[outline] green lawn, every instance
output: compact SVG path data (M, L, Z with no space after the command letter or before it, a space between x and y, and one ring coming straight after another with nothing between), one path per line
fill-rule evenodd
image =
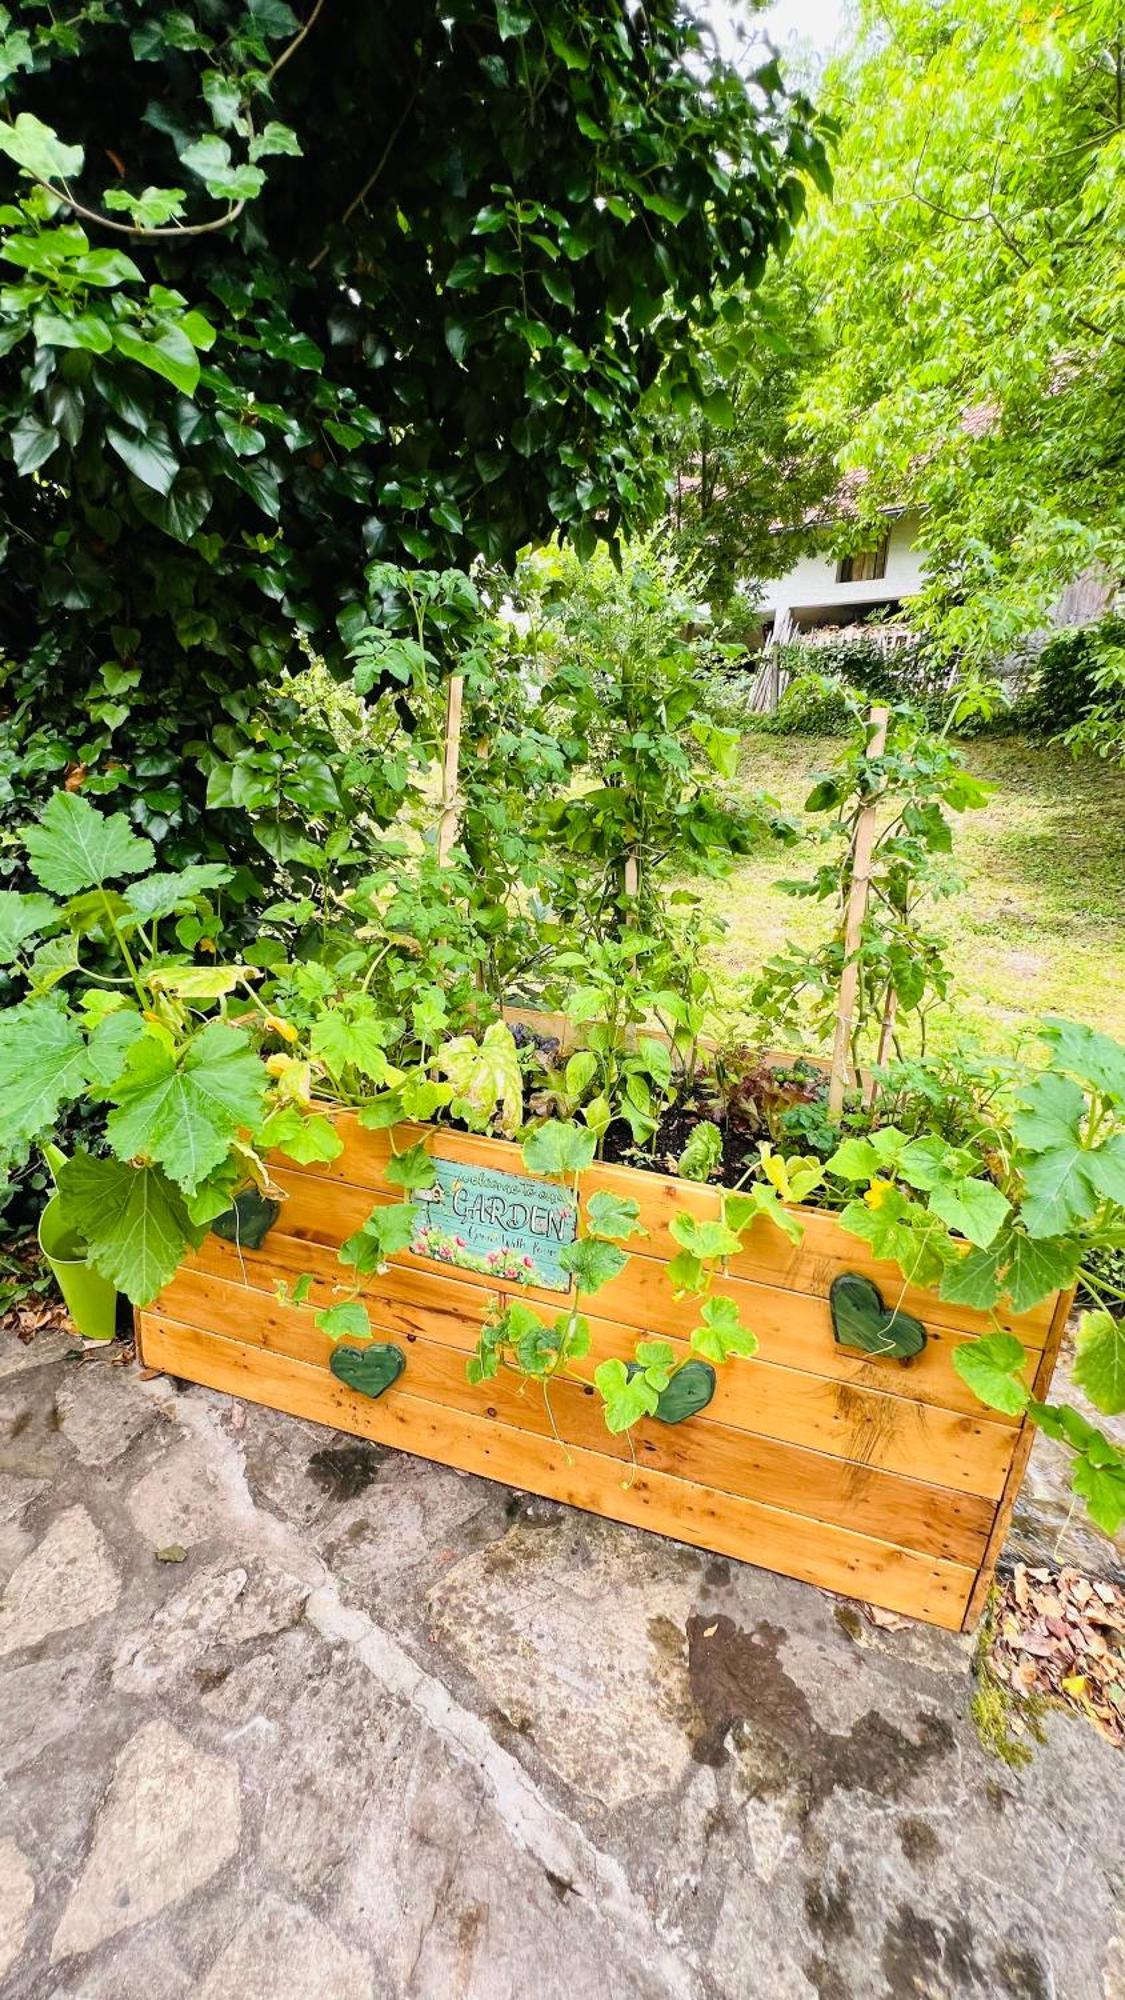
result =
M1073 761L1065 754L1007 737L966 746L968 768L999 786L987 808L960 816L954 853L965 890L935 907L935 925L948 939L947 959L956 979L950 1014L934 1029L947 1047L967 1032L994 1046L1005 1043L1012 1030L1048 1011L1086 1020L1125 1039L1125 776L1119 766ZM731 926L719 956L724 980L734 998L743 982L789 935L812 940L827 920L824 908L785 896L773 886L780 877L811 873L813 850L769 850L737 863L729 880L705 886L706 900ZM833 762L838 746L828 739L749 737L744 748L742 776L748 790L766 790L790 812L800 813L811 773Z

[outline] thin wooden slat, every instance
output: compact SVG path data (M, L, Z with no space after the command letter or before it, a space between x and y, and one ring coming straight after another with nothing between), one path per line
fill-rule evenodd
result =
M933 1292L905 1284L897 1266L872 1257L863 1241L844 1232L831 1214L806 1207L797 1211L805 1233L797 1246L764 1217L753 1222L741 1252L729 1262L732 1275L826 1298L833 1278L844 1270L856 1271L877 1283L887 1304L955 1330L976 1333L1011 1330L1029 1347L1041 1350L1051 1318L1050 1300L1019 1316L998 1308L995 1316L935 1300ZM633 1239L646 1257L668 1260L678 1249L668 1227L676 1213L689 1213L705 1220L719 1217L721 1202L718 1190L621 1166L597 1165L580 1178L583 1202L599 1188L636 1201L647 1237ZM384 1178L391 1151L390 1133L366 1131L349 1112L334 1117L345 1148L334 1162L301 1169L274 1155L270 1169L280 1186L296 1194L307 1181L345 1185L362 1192L370 1207L376 1197L399 1198ZM438 1157L527 1177L518 1145L425 1127L397 1127L394 1138L400 1149L424 1138Z
M983 1407L952 1366L951 1353L969 1337L931 1328L924 1351L908 1363L870 1360L835 1344L826 1300L799 1298L775 1288L718 1280L715 1291L736 1300L745 1323L758 1335L761 1359L860 1388L936 1406L1014 1431L1019 1419ZM386 1302L384 1309L400 1314L404 1328L420 1330L427 1311L443 1322L461 1321L464 1331L448 1336L461 1346L475 1345L477 1329L498 1295L517 1296L513 1288L498 1288L431 1261L405 1257L394 1260L383 1274L360 1283L362 1296ZM330 1246L290 1237L275 1228L260 1253L242 1253L210 1236L188 1263L272 1293L304 1272L312 1273L326 1289L317 1293L317 1305L329 1304L342 1286L350 1295L349 1275ZM614 1327L623 1352L639 1331L652 1331L672 1340L685 1339L698 1319L698 1302L685 1301L668 1313L662 1304L671 1294L661 1278L651 1320L641 1308L631 1321L613 1318L619 1286L603 1288L592 1302L594 1318ZM557 1296L520 1287L518 1295L557 1311ZM721 1384L738 1382L738 1370L721 1371ZM1037 1357L1029 1356L1027 1379L1030 1386Z
M713 1291L736 1302L746 1324L757 1334L767 1357L834 1379L845 1379L877 1389L881 1394L898 1394L980 1417L980 1406L952 1367L951 1354L964 1335L933 1327L922 1354L905 1366L893 1360L858 1362L835 1343L827 1299L728 1277L715 1279ZM338 1184L326 1193L323 1184L294 1180L280 1222L267 1240L278 1259L296 1260L296 1270L318 1267L308 1251L315 1245L328 1252L337 1283L348 1279L338 1260L338 1243L360 1226L373 1207L389 1200ZM686 1339L699 1321L699 1300L690 1296L676 1299L664 1263L639 1253L595 1296L598 1314L641 1332ZM515 1287L498 1286L496 1279L403 1252L391 1259L394 1268L452 1275L491 1298L501 1290L516 1296ZM517 1295L557 1313L569 1304L565 1295L533 1287L520 1287ZM295 1253L287 1246L295 1241L310 1248ZM929 1387L915 1395L914 1380Z
M1004 1486L1014 1432L975 1418L956 1415L903 1398L861 1389L758 1359L730 1364L720 1371L721 1384L711 1409L715 1417L758 1435L823 1452L861 1467L873 1467L924 1479L932 1485L997 1500ZM591 1372L597 1360L631 1354L634 1336L630 1330L591 1321L592 1352L578 1367ZM386 1326L377 1282L365 1296L379 1324ZM472 1345L475 1334L470 1322L464 1345ZM443 1323L448 1341L452 1324L448 1316Z
M208 1386L405 1450L704 1548L955 1629L962 1623L974 1569L922 1555L748 1499L738 1498L643 1466L625 1487L618 1462L580 1448L565 1451L552 1441L488 1418L478 1419L402 1393L371 1401L353 1393L323 1370L146 1314L138 1315L144 1361Z
M676 1427L648 1421L637 1427L636 1449L641 1462L722 1490L780 1505L808 1517L833 1522L918 1551L976 1565L981 1558L995 1509L992 1502L753 1434L717 1420L714 1403L692 1421ZM219 1279L188 1273L175 1281L161 1301L161 1316L324 1368L334 1345L316 1326L311 1313L264 1298L249 1316L242 1288ZM541 1435L553 1434L542 1392L504 1370L488 1384L474 1387L467 1382L464 1353L412 1332L399 1337L409 1358L400 1388L476 1416L500 1414L503 1420ZM551 1386L551 1409L564 1440L615 1457L627 1468L631 1458L626 1441L609 1436L590 1388L560 1379ZM395 1338L394 1330L376 1315L372 1330L381 1338Z
M973 1630L986 1605L1000 1554L1007 1536L1034 1439L1035 1426L1025 1417L1015 1443L1008 1475L996 1512L993 1525L966 1611L963 1630ZM1037 1368L1033 1389L1035 1400L1044 1401L1048 1393L1075 1293L1073 1289L1057 1298L1048 1339Z

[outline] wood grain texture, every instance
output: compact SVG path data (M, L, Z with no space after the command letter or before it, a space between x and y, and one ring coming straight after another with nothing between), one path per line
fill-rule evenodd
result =
M796 1247L765 1217L754 1220L740 1253L730 1261L730 1275L826 1298L833 1278L843 1270L858 1271L878 1284L888 1306L896 1305L927 1322L971 1334L1010 1329L1029 1347L1041 1351L1051 1321L1050 1300L1020 1316L999 1309L996 1316L936 1301L934 1293L905 1283L895 1265L873 1258L864 1242L842 1230L832 1214L814 1209L798 1209L805 1236ZM579 1179L583 1203L599 1188L636 1201L647 1237L632 1240L648 1259L668 1261L679 1249L668 1229L674 1215L686 1212L705 1220L719 1217L721 1205L719 1191L690 1182L624 1167L597 1164ZM347 1185L363 1198L349 1207L349 1213L368 1212L375 1196L398 1198L384 1177L391 1149L390 1133L364 1130L351 1113L337 1113L334 1119L345 1145L335 1162L300 1169L276 1155L269 1162L278 1184L296 1200L305 1182ZM399 1150L423 1139L438 1157L529 1177L516 1144L406 1125L394 1131ZM324 1199L304 1191L314 1204ZM288 1233L302 1233L286 1221Z
M1035 1435L1035 1425L1024 1417L1015 1441L1008 1473L966 1612L963 1629L967 1631L974 1629L987 1603L1000 1553L1006 1540ZM1049 1392L1068 1318L1074 1302L1074 1288L1057 1296L1047 1341L1037 1365L1032 1392L1037 1401L1044 1402Z
M951 1355L968 1336L931 1328L926 1348L907 1363L870 1359L835 1344L827 1301L731 1280L717 1280L714 1292L731 1297L760 1341L760 1359L887 1396L898 1396L1014 1430L1020 1420L983 1407L954 1369ZM360 1281L361 1295L402 1316L403 1327L422 1330L426 1313L433 1314L443 1330L439 1335L465 1347L475 1344L478 1328L497 1296L527 1298L557 1312L558 1297L547 1292L480 1283L475 1277L425 1259L397 1258L377 1279ZM207 1270L271 1293L304 1272L316 1277L315 1303L326 1306L354 1289L332 1246L283 1234L279 1225L267 1238L260 1253L238 1252L209 1236L183 1267ZM592 1319L612 1326L620 1339L616 1351L625 1352L640 1331L655 1332L674 1341L686 1339L698 1320L698 1301L673 1302L664 1277L645 1289L652 1313L639 1309L631 1320L615 1317L622 1284L604 1287L592 1301ZM721 1373L720 1396L739 1379L737 1369ZM1029 1356L1027 1378L1030 1386L1037 1358Z
M352 1392L320 1367L186 1326L154 1312L139 1315L145 1364L316 1421L683 1541L954 1629L961 1627L975 1568L915 1552L643 1465L627 1485L618 1460L577 1446L565 1450L552 1439L488 1416L476 1417L394 1389L374 1403Z
M997 1500L1004 1486L1015 1432L1012 1426L998 1426L980 1417L955 1413L910 1399L816 1375L758 1358L722 1367L711 1414L738 1428L831 1454L858 1466L874 1466L913 1477L922 1475L932 1484ZM591 1352L578 1367L589 1374L600 1359L631 1356L636 1330L604 1319L591 1320ZM424 1309L417 1330L465 1349L475 1344L478 1319L457 1325L449 1310L432 1326ZM384 1331L393 1332L394 1317L385 1311L381 1280L374 1280L362 1293L373 1320ZM210 1250L207 1268L237 1278L241 1271L237 1261ZM687 1353L686 1345L657 1322L653 1330L672 1340L676 1352ZM299 1253L288 1271L290 1283L309 1262ZM253 1253L244 1253L247 1271L262 1261ZM175 1296L178 1279L160 1301L162 1307ZM274 1256L287 1246L277 1243Z
M666 1472L863 1532L903 1547L974 1565L981 1560L994 1511L992 1501L774 1438L763 1429L745 1430L722 1420L717 1397L704 1413L679 1427L646 1420L637 1428L636 1449L639 1461ZM161 1314L178 1322L325 1369L334 1343L316 1327L313 1315L260 1294L248 1311L244 1288L216 1277L184 1272L161 1298ZM545 1437L553 1434L542 1391L504 1370L488 1384L474 1387L467 1382L464 1350L431 1339L425 1318L420 1332L391 1325L376 1305L372 1328L377 1337L398 1340L408 1357L400 1389L473 1415L499 1415L505 1422ZM627 1470L631 1458L626 1440L609 1435L591 1387L558 1380L551 1388L551 1408L559 1434L568 1442L614 1458ZM596 1362L611 1350L614 1329L599 1329L581 1372L588 1379ZM769 1422L768 1395L757 1412L761 1425ZM739 1374L736 1365L721 1372Z

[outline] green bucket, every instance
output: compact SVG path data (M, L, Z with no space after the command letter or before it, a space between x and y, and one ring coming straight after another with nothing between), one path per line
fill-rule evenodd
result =
M61 1195L54 1193L41 1214L38 1230L39 1247L58 1284L71 1317L84 1339L109 1342L115 1336L117 1293L116 1286L89 1267L85 1245L63 1218Z

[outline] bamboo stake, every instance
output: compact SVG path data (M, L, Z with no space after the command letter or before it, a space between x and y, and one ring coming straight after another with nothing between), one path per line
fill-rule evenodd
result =
M871 862L876 830L876 808L869 804L862 808L857 820L853 845L851 880L846 913L843 968L841 976L828 1102L828 1117L834 1122L839 1122L850 1071L850 1047L858 986L858 957L868 900ZM889 712L886 706L874 706L871 711L869 721L871 733L866 754L870 760L880 757L885 749Z
M462 675L452 675L448 681L444 735L441 805L437 837L436 857L439 866L445 866L457 835L459 816L458 777L464 679Z

